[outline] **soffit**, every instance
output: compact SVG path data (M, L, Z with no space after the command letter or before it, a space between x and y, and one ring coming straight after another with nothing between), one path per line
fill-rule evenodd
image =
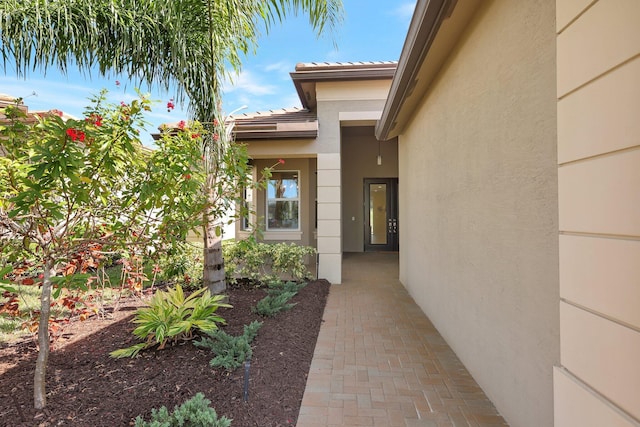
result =
M398 136L411 118L419 104L425 96L431 84L458 41L482 0L419 0L414 13L398 65L398 69L391 85L391 89L380 120L376 126L376 137L382 140L387 140Z
M317 105L316 90L315 86L318 82L341 81L368 80L391 80L395 72L398 63L394 61L382 61L380 62L342 62L302 63L296 64L296 70L290 74L299 97L304 108L311 110L315 109Z

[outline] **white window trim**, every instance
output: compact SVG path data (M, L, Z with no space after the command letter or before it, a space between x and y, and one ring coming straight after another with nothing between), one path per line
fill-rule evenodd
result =
M268 186L265 192L265 215L266 229L264 235L264 240L301 240L299 239L285 239L275 238L267 239L267 234L269 233L273 235L277 233L289 233L289 234L297 232L301 233L301 208L302 204L301 199L301 194L302 182L300 170L277 170L273 172L284 173L296 173L298 182L298 197L294 199L290 198L274 199L269 199L269 191ZM298 226L296 229L270 228L269 225L269 200L282 201L298 201Z
M268 241L298 241L302 240L302 231L269 231L263 233L263 240Z
M243 203L246 203L249 211L248 217L240 216L239 219L240 223L239 230L241 232L251 233L254 229L256 218L255 207L256 209L255 202L256 195L254 189L245 189L241 190L244 191ZM244 224L245 219L249 220L248 221L248 225L246 228Z

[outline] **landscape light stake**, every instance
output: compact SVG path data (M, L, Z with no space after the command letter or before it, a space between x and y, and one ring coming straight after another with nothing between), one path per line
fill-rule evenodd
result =
M243 397L243 401L248 403L249 385L250 362L250 358L249 357L244 363L244 380Z

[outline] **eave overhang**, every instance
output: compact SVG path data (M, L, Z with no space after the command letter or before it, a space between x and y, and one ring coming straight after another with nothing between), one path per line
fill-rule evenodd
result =
M236 140L275 139L313 139L317 137L318 131L318 122L316 113L305 109L299 109L295 108L238 115L230 118L233 124L233 130Z
M296 65L296 70L290 74L302 105L305 109L313 110L317 107L316 91L315 87L317 82L342 81L371 80L389 80L393 78L397 65L396 61L386 61L382 62L351 62L329 63L300 63Z
M414 112L471 18L482 0L418 0L398 64L397 71L393 79L388 97L380 119L376 125L375 131L376 139L387 140L398 136Z

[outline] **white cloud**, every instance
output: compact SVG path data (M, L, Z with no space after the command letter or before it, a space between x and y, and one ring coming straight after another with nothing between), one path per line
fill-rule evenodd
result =
M301 103L297 93L293 92L282 98L282 107L285 108L297 107L301 108Z
M88 97L98 92L91 87L39 79L25 80L17 79L13 77L0 76L0 91L16 97L25 97L25 103L31 111L58 109L75 116L79 116L89 103ZM35 91L35 96L31 95Z
M248 95L258 96L271 95L277 92L277 88L273 85L264 83L261 78L253 74L251 71L246 70L241 72L238 76L234 78L232 82L225 82L223 89L225 93L230 93L238 91L245 93Z
M264 67L265 72L275 72L279 75L284 75L286 79L290 78L288 73L295 69L295 65L288 61L282 61L277 62L269 64Z
M26 80L17 78L13 76L0 76L0 92L13 96L25 98L24 102L28 107L30 111L44 111L54 109L58 109L77 118L82 117L83 112L90 103L89 98L100 93L100 86L90 86L44 78L37 78ZM187 118L187 113L181 109L179 105L171 113L167 113L165 107L167 99L159 99L158 94L153 94L150 99L162 101L152 105L153 111L145 114L145 119L151 124L146 127L146 131L152 133L157 132L157 128L161 123L172 122ZM124 89L113 87L108 93L107 98L109 102L117 104L122 101L129 103L139 97L132 88ZM145 145L150 145L151 137L143 134L142 139ZM30 94L36 92L35 96Z
M337 50L339 49L332 49L325 54L325 59L330 62L332 62L336 61L340 58L341 54L342 53Z
M398 7L392 10L391 14L398 17L402 20L407 20L411 19L412 15L413 15L416 3L415 1L411 1L402 4Z

